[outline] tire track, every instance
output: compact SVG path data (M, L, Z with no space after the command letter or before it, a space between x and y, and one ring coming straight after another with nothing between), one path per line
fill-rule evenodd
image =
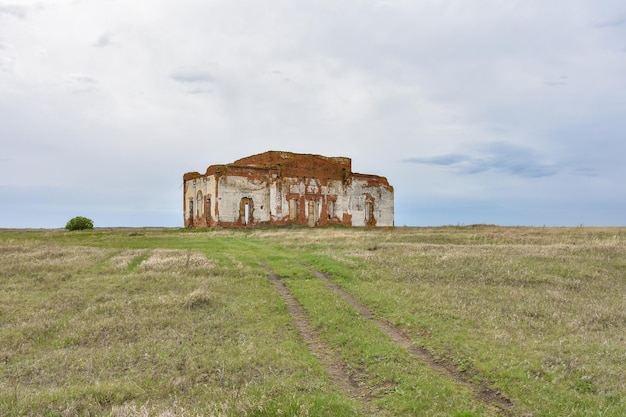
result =
M283 300L286 306L288 311L292 317L296 328L309 350L316 358L320 363L334 385L350 398L357 400L361 408L365 415L376 415L383 411L374 406L369 400L369 390L361 386L357 382L360 378L356 372L350 372L346 364L323 343L311 324L307 318L302 306L292 294L287 286L283 281L283 278L272 273L268 278L273 284Z
M463 372L458 369L451 363L438 361L428 350L421 346L413 344L409 338L402 333L400 329L380 319L376 318L368 308L362 304L350 294L338 285L330 280L327 275L318 271L312 271L315 276L324 281L329 288L343 299L360 313L365 318L376 325L380 330L393 340L400 346L423 360L432 368L447 375L451 379L457 383L469 388L474 392L475 398L486 404L496 407L498 411L506 415L513 415L513 405L512 401L502 395L500 391L489 387L484 383L474 383L464 376Z

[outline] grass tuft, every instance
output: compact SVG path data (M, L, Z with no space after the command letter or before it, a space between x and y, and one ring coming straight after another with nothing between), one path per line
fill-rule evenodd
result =
M186 296L183 304L185 308L192 309L203 309L211 307L215 302L214 298L206 289L202 288L198 288Z
M274 228L212 231L173 229L93 229L74 234L63 230L0 230L0 414L8 416L195 416L292 415L307 416L412 415L468 416L522 415L623 416L626 409L626 375L623 364L626 353L626 228L506 228L484 225L433 228L345 229ZM472 390L413 355L372 323L389 325L440 363L453 368L475 387L488 387L512 402L512 408L500 413ZM321 272L371 312L369 319L312 272ZM278 277L302 308L302 317L295 317L269 276ZM342 364L331 369L308 348L315 342ZM341 372L358 396L335 382L329 372ZM316 335L303 335L297 328L297 321L308 323Z

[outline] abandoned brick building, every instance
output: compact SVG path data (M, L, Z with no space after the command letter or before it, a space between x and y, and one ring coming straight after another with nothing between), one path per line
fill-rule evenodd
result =
M297 224L309 226L321 226L335 224L354 226L394 226L394 190L385 177L375 175L359 174L351 171L351 158L269 151L238 160L230 164L209 166L204 174L194 172L184 173L184 227L207 228Z

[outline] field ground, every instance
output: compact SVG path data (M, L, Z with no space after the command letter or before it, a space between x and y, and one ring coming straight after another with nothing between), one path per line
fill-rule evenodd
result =
M374 229L327 228L321 229L288 228L224 231L121 229L69 232L62 230L0 230L0 416L17 416L293 416L626 416L626 228L512 228L476 225L463 227Z

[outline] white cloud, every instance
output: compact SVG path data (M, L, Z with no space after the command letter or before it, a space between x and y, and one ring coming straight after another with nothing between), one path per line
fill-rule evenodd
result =
M559 170L558 166L540 161L536 151L526 148L502 142L478 145L476 151L468 154L451 154L428 157L414 157L405 159L405 162L430 165L447 166L451 167L462 174L478 174L492 171L509 175L530 178L538 178L556 175Z
M52 0L44 5L0 3L0 135L6 160L0 169L6 187L15 184L12 173L19 168L48 174L23 176L21 185L79 187L79 172L98 169L97 192L109 194L112 206L120 183L133 188L121 198L121 208L136 194L138 208L148 195L176 193L181 174L272 149L351 157L356 171L386 175L395 186L398 202L440 195L447 205L467 201L548 201L548 197L589 194L611 206L625 206L625 201L609 190L622 184L626 102L623 6L620 1L598 0L501 2L497 1L457 2L368 1L295 3L287 0L256 1L94 1ZM398 206L407 223L429 223L418 214ZM165 210L178 211L180 198L173 198ZM568 183L581 184L572 190Z
M99 48L104 48L115 44L113 34L109 33L104 33L97 39L93 46Z
M170 75L173 80L184 83L210 83L214 81L213 77L208 71L198 70L180 70L174 72Z
M14 17L20 19L24 19L27 14L27 8L23 6L15 5L6 5L0 4L0 18L2 18L2 15Z

